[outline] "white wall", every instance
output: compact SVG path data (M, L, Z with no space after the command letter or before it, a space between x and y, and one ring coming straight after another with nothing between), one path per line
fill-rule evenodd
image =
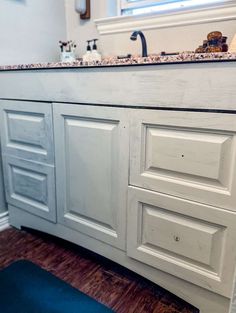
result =
M161 51L180 51L195 50L202 42L210 31L219 30L223 32L223 34L229 37L229 42L231 41L233 36L236 32L236 20L227 20L229 21L211 22L194 25L173 27L164 27L160 29L144 30L148 43L148 53L157 53ZM92 18L88 21L81 22L78 16L74 10L74 0L66 0L67 37L79 42L78 52L81 57L85 50L85 41L90 38L99 37L96 27L93 21L95 19L103 18L117 14L114 7L116 0L91 0L92 10ZM130 53L137 54L141 52L140 42L131 42L129 38L131 31L123 33L106 35L102 35L100 38L100 50L105 56ZM107 4L113 3L113 8L107 8Z
M0 64L8 64L31 63L38 62L57 61L59 57L59 49L58 40L66 38L65 16L64 5L64 0L0 0Z
M116 14L116 0L91 0L91 20L81 20L77 14L74 9L74 0L65 0L66 12L67 34L68 39L74 40L78 43L78 47L77 52L80 56L85 52L86 48L86 40L97 38L99 38L99 35L95 26L93 20L101 18L106 17L112 16ZM100 48L102 43L99 43Z

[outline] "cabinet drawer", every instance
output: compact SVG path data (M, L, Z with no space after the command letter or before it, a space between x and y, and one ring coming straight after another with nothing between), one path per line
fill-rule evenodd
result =
M236 170L235 166L236 154L236 115L230 114L205 113L193 112L184 112L137 110L136 114L133 118L131 128L131 141L130 184L136 186L173 195L227 209L236 210Z
M55 189L54 166L49 166L30 162L25 160L12 157L7 155L3 155L3 163L6 195L8 203L22 209L46 219L55 222L56 220L55 197Z
M19 101L8 101L2 100L0 104L1 128L2 146L3 153L13 155L17 157L43 163L54 164L53 132L52 125L52 119L51 104L47 103L38 103Z
M129 187L128 220L127 251L129 256L173 275L210 290L230 298L234 272L236 249L231 247L235 246L236 234L236 213L189 201L162 194L133 187Z

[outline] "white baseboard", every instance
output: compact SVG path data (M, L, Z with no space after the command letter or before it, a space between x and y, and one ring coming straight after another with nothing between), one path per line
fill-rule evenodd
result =
M5 213L0 214L0 231L2 231L8 228L9 226L9 219L8 212L3 212Z

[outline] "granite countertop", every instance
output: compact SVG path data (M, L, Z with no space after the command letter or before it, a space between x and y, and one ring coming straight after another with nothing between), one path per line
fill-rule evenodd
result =
M141 57L137 56L130 58L119 59L115 57L105 58L100 62L83 62L79 60L72 62L62 62L40 63L29 64L7 65L0 65L0 71L32 70L45 69L77 68L96 67L126 66L149 65L177 64L186 63L194 63L215 62L219 62L236 61L236 53L204 53L200 54L183 52L179 54L173 55L151 55L147 57Z

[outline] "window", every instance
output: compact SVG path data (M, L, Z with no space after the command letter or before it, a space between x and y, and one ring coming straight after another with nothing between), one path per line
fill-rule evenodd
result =
M236 21L236 0L113 0L118 5L117 16L100 19L95 21L98 31L100 35L107 35L131 32L136 29L139 29L144 31L162 29L173 28L182 26L186 27L190 25L199 25L208 24L208 30L210 26L209 23L215 25L211 22ZM107 0L107 2L112 3L112 1Z
M148 0L120 0L121 2L121 14L124 15L133 15L151 13L159 13L163 12L170 11L182 10L191 8L204 7L208 6L208 7L213 4L228 2L228 0L152 0L154 1Z

